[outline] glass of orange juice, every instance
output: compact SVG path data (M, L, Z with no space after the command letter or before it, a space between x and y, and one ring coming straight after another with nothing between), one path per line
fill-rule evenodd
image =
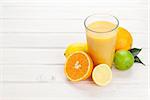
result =
M119 21L118 20L115 16L104 14L94 14L89 16L85 19L84 23L86 30L87 43L88 47L88 52L92 59L93 59L94 65L101 64L106 64L110 66L111 68L112 64L115 51L116 38L117 34L117 30L119 25Z

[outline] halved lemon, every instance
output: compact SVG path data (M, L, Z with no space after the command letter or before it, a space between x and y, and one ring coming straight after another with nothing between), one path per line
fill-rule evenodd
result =
M92 72L93 67L93 63L89 55L86 53L82 51L77 51L68 56L65 64L65 68L64 71L66 76L70 81L74 81L75 82L87 79L91 74Z
M97 65L94 69L92 74L92 78L95 83L100 86L104 86L111 82L112 78L112 72L110 68L107 64L101 64Z

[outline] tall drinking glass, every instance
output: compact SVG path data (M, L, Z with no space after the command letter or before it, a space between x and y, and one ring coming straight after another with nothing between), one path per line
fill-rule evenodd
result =
M119 22L117 18L111 15L101 14L94 14L89 16L85 19L84 23L86 31L87 42L88 46L88 52L92 59L93 59L94 65L101 64L106 64L110 66L111 68L113 60L115 51L116 38L118 26L119 26Z

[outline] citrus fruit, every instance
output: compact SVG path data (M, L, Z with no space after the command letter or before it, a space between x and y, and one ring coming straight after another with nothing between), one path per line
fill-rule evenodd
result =
M126 50L120 50L116 52L115 55L114 59L115 67L120 70L126 70L130 68L131 68L131 67L134 63L134 58L132 54L130 54L132 53Z
M116 51L119 50L127 50L131 49L133 40L131 35L127 30L122 27L119 27L118 29L117 36L116 47Z
M67 57L72 53L76 51L82 51L87 52L87 44L86 43L76 42L78 43L73 43L68 46L65 51L64 55Z
M74 81L75 82L87 79L91 74L92 72L93 67L93 63L90 57L89 55L88 57L88 54L82 51L77 51L68 56L65 64L65 70L64 68L65 74L70 81Z
M94 68L94 69L92 73L92 78L95 83L100 86L104 86L111 82L112 78L112 72L110 68L107 64L100 64L98 65Z

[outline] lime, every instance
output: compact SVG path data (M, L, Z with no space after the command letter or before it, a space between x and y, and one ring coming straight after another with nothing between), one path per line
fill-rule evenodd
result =
M120 70L128 70L130 67L131 69L131 67L134 63L134 58L130 51L124 50L120 50L116 52L114 59L115 67Z

